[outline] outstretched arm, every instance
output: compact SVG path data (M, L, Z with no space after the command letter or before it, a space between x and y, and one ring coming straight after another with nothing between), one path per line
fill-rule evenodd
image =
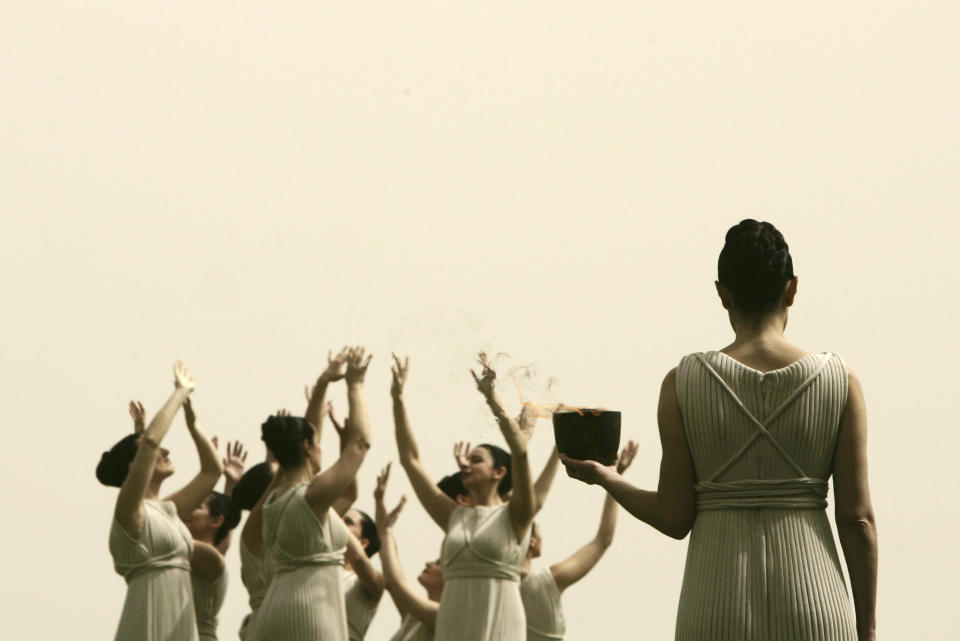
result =
M561 592L585 576L597 563L612 543L617 519L617 504L608 493L604 499L604 503L599 527L595 537L565 560L550 567L551 572L558 587ZM622 475L631 463L637 452L637 444L633 441L629 441L622 451L617 462L617 473Z
M379 601L382 595L385 586L384 577L366 554L361 542L351 531L347 530L348 534L348 544L346 555L360 583L370 598L374 601Z
M594 461L576 461L561 454L561 460L567 468L568 475L590 484L600 484L622 506L631 514L672 538L683 539L692 527L696 516L695 473L676 396L676 372L674 368L665 378L661 389L658 416L662 452L658 489L654 491L640 490L619 476L613 466L604 466Z
M537 502L529 464L527 444L532 431L532 422L523 431L520 425L506 413L499 398L494 389L495 373L489 365L485 354L481 353L482 377L471 370L472 375L495 417L511 452L511 469L513 481L513 492L509 502L511 519L517 539L521 540L530 526L537 511Z
M559 454L555 445L549 457L534 486L536 498L536 513L542 508L556 475L559 465Z
M389 463L377 478L377 487L374 494L376 508L375 517L381 541L381 559L386 587L394 601L402 617L409 614L430 628L434 628L439 604L423 596L406 580L398 558L393 527L406 500L403 496L398 506L388 513L384 503L384 494L390 467Z
M347 425L346 445L344 446L336 463L325 471L315 477L306 490L305 497L317 513L322 513L344 494L353 480L370 446L370 431L369 418L363 392L363 380L372 356L366 356L362 347L350 350L348 358L348 368L345 376L348 389L348 400L350 420Z
M875 619L878 557L877 532L868 483L866 446L866 411L861 384L853 372L848 372L848 400L839 430L833 464L834 492L836 501L835 520L850 579L857 622L859 641L871 641L876 638L876 623Z
M120 526L135 539L139 538L144 519L144 507L143 502L154 468L161 441L169 430L175 415L194 389L196 383L179 360L174 366L175 382L175 390L139 437L137 451L118 494L114 515ZM138 404L139 425L135 414L135 431L142 429L143 419L143 406ZM134 414L133 402L130 413Z
M196 476L181 489L166 498L176 504L177 512L181 519L185 520L189 518L191 512L204 502L213 490L223 471L223 466L214 444L208 437L196 420L190 399L184 403L184 412L188 429L197 449L200 460L200 470Z
M442 492L431 479L420 458L418 447L410 426L403 398L403 389L409 369L409 357L402 362L394 353L393 358L391 394L392 399L396 438L400 461L419 500L432 519L445 531L456 503Z

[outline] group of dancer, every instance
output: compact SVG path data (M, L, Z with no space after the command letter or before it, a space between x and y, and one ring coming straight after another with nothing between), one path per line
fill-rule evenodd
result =
M391 508L384 503L391 465L381 469L374 492L374 518L354 508L359 494L356 477L370 447L372 437L363 381L372 357L359 346L333 354L308 395L303 417L278 410L260 426L267 459L245 471L246 452L240 443L227 444L225 457L198 422L191 398L196 382L182 363L174 364L174 391L147 426L142 404L130 402L135 430L102 455L96 478L119 489L108 542L116 570L128 584L116 637L118 641L216 640L218 615L228 588L225 558L244 510L248 514L239 535L241 577L251 608L239 631L242 641L352 641L363 639L385 591L400 612L401 625L390 641L515 641L565 638L561 593L596 566L613 539L618 505L673 539L690 538L676 624L676 639L875 640L877 543L866 473L866 420L860 383L835 353L808 353L786 341L783 329L798 286L786 241L772 225L747 219L728 231L718 265L717 291L737 336L725 349L688 355L664 379L657 413L663 454L657 490L636 489L621 476L638 451L631 440L613 465L576 460L554 451L535 480L527 450L539 413L528 403L517 418L507 413L496 391L496 374L482 353L480 373L470 371L508 446L453 444L457 470L435 483L421 458L403 398L410 360L393 356L391 395L398 459L421 506L445 534L438 559L428 559L415 587L402 572L394 528L406 500ZM560 463L569 476L607 490L596 536L564 560L536 570L531 562L540 555L542 533L534 519L544 505ZM200 472L181 489L164 497L160 486L175 471L162 441L181 407L200 459ZM827 480L834 478L836 522L851 582L853 609L826 514ZM319 437L327 416L339 436L339 456L324 468ZM342 379L347 389L348 413L341 425L326 399L328 386ZM224 492L213 490L223 476Z

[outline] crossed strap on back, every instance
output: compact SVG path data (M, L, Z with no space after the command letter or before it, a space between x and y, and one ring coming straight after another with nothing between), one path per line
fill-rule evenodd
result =
M488 557L480 552L473 546L472 541L474 530L478 530L490 520L495 517L499 509L507 509L502 506L489 512L483 520L472 529L464 525L463 529L465 533L466 543L458 549L444 562L443 575L445 580L479 577L509 580L520 583L520 568L507 562ZM480 559L479 561L467 562L454 566L451 562L462 552L468 548ZM462 509L461 521L465 521L470 509Z
M823 356L815 369L767 419L765 423L758 420L726 382L708 362L702 354L695 354L696 358L729 395L734 402L754 424L757 430L735 453L706 480L695 484L698 511L729 509L765 508L770 509L822 509L827 507L827 480L810 477L769 431L770 427L797 398L801 395L826 367L833 355L828 353ZM715 481L718 477L741 458L744 454L760 437L766 438L796 472L798 477L788 479L745 479L727 482Z

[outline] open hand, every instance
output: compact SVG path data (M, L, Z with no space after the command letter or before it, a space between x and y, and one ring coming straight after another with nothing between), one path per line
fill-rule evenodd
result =
M349 422L349 416L345 418L342 424L338 421L334 414L332 402L328 401L326 407L327 414L340 440L342 445L345 440L347 435L347 426Z
M478 360L481 366L481 375L479 376L471 369L470 371L481 393L487 398L491 397L494 391L496 375L495 371L491 367L488 359L486 353L480 352L478 355Z
M347 367L345 378L348 384L362 383L364 379L367 369L372 358L372 355L366 355L364 348L358 346L349 350L346 361Z
M524 404L517 422L518 422L520 430L528 440L532 437L533 433L539 414L537 408L531 403L528 402Z
M242 476L245 468L245 462L247 454L239 440L232 443L228 442L226 448L226 455L222 460L224 470L223 474L229 482L234 484L238 482Z
M321 374L319 378L328 382L333 382L344 378L349 354L349 349L345 346L335 357L331 351L328 352L328 362L327 367Z
M397 355L392 353L392 357L395 363L391 366L392 379L391 388L391 395L398 398L402 393L406 380L409 369L409 356L402 361Z
M179 359L174 365L174 382L175 388L186 390L188 394L195 389L195 380L190 374L186 367Z
M134 433L139 434L143 432L145 428L145 410L141 402L131 400L129 403L129 412L134 422Z
M385 492L391 464L389 462L377 477L376 487L374 492L375 504L375 520L378 530L382 532L393 527L406 501L406 496L402 496L397 506L391 511L387 511L384 501Z
M559 456L560 460L564 465L569 476L588 484L597 484L601 483L612 475L616 475L616 469L615 465L605 466L593 460L579 460L571 458L560 452Z
M458 468L462 470L469 467L469 461L468 457L471 450L471 443L463 441L457 441L454 446L454 457Z

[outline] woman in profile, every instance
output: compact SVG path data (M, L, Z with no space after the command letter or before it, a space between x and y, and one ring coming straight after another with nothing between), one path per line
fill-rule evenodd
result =
M867 479L865 407L860 383L837 354L810 353L790 343L783 334L798 286L785 238L769 223L745 220L729 230L718 263L717 291L735 333L734 341L722 350L691 354L666 376L660 392L658 418L663 454L657 491L639 490L616 474L613 467L561 457L572 477L602 486L631 514L677 540L691 533L676 622L676 640L875 640L875 605L877 566L877 538ZM851 608L826 512L827 480L834 479L835 519L851 582L855 615Z
M527 445L530 434L505 412L494 388L495 374L481 353L482 375L473 374L479 389L493 413L510 450L509 454L498 447L484 444L470 450L465 468L461 470L463 483L469 493L470 508L459 505L434 484L419 457L419 451L409 424L402 393L408 371L408 362L395 357L392 388L396 436L400 461L420 502L437 525L446 533L441 552L444 576L443 596L438 608L435 629L435 641L524 641L526 637L525 615L519 590L520 570L529 542L531 524L538 508L529 464ZM509 500L503 500L513 486Z
M161 484L175 472L167 450L160 445L175 415L194 389L194 380L183 365L177 362L174 368L174 391L149 424L144 428L142 405L131 402L130 410L135 422L135 431L120 441L102 456L96 471L97 479L105 485L119 487L109 538L109 546L116 570L127 581L127 592L115 639L119 641L165 641L169 639L196 641L198 637L191 587L191 558L194 552L193 540L183 521L210 495L222 472L220 459L208 436L196 424L189 429L200 457L201 471L183 488L161 501L160 496Z

